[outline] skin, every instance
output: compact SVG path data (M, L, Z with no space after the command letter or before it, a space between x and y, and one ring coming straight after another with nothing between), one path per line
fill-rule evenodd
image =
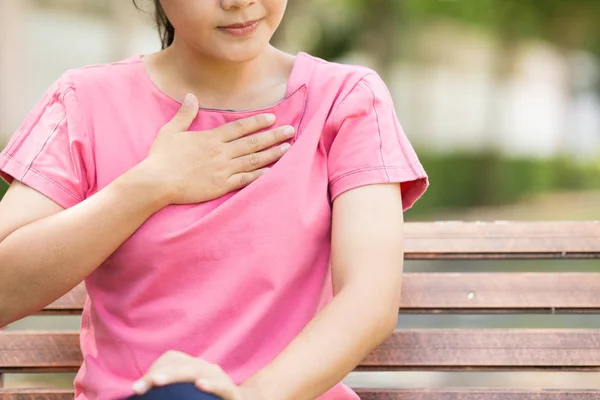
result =
M211 130L204 135L184 134L198 111L198 97L203 99L202 108L251 109L271 105L283 97L294 58L271 47L269 41L284 15L286 0L163 0L162 5L176 29L176 39L171 48L144 58L147 73L166 94L182 100L190 92L184 107L160 132L146 159L93 196L66 210L21 182L14 182L0 204L0 327L32 313L69 291L94 270L154 213L170 204L189 204L210 200L259 178L263 167L280 157L285 150L278 147L258 153L258 158L248 156L287 139L282 128L262 133L258 142L243 137L273 124L260 115L251 120ZM391 184L361 187L342 194L334 200L332 226L332 271L334 298L273 361L240 385L236 385L219 366L172 350L161 356L133 386L137 393L144 393L152 387L178 382L195 382L199 388L228 400L291 400L314 399L336 384L394 330L399 305L403 255L402 248L402 204L399 185ZM247 38L231 37L219 31L219 26L242 22L257 18L264 18L257 30Z
M271 46L269 42L282 19L288 1L282 0L264 0L260 1L240 0L164 0L160 3L177 31L174 43L164 51L145 58L146 69L155 83L174 98L179 99L190 91L202 100L200 107L222 109L256 109L271 105L283 98L295 58ZM225 33L218 27L260 19L259 27L250 36L241 38Z

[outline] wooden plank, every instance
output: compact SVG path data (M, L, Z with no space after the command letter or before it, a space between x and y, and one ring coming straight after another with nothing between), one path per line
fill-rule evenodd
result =
M597 400L600 395L600 390L525 390L493 389L487 390L477 389L405 389L387 390L355 389L362 400ZM72 400L74 395L73 391L68 389L0 389L0 400Z
M459 259L482 258L496 259L501 258L600 258L600 221L558 221L554 222L504 222L482 223L452 222L422 223L405 223L405 251L407 259Z
M401 313L549 313L600 313L600 273L406 273L403 278Z
M430 370L443 371L466 370L497 371L555 369L577 371L600 371L600 329L417 329L413 330L398 330L385 342L362 361L360 369L365 370Z
M600 273L406 273L403 278L401 313L571 313L600 313ZM80 313L86 297L85 287L80 285L68 294L45 308L42 314L73 314Z
M2 331L0 335L0 372L59 372L76 371L82 362L82 358L79 345L79 332L45 332L33 331L29 332L15 331Z
M28 388L24 389L0 389L0 400L73 400L74 396L74 391L71 389L31 389Z
M359 370L392 370L475 371L546 370L550 369L580 371L600 371L600 329L416 329L397 331L361 363ZM81 362L81 357L77 333L27 332L0 332L0 372L76 371Z
M546 390L542 389L534 390L521 390L499 389L492 390L460 389L412 389L384 390L357 389L356 391L362 400L597 400L600 396L600 390Z

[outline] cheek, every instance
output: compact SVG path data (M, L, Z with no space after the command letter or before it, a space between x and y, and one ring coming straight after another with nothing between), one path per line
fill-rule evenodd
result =
M210 23L213 19L214 9L215 6L213 1L201 0L160 0L166 15L174 26L179 32L194 32L199 33L209 28Z
M275 29L281 22L283 18L287 5L287 0L269 0L264 2L264 4L268 12L269 18L269 24Z

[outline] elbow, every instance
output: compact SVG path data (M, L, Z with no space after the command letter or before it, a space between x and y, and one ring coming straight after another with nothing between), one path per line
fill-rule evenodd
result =
M23 317L15 315L14 310L15 309L13 309L4 303L0 303L0 329L4 328L8 325L18 320Z
M391 336L394 332L396 328L398 320L398 310L394 308L394 310L384 313L384 317L382 319L382 333L386 339Z
M5 327L10 323L12 322L10 315L9 309L7 303L4 298L3 299L1 295L0 298L0 329L1 329Z
M398 289L389 292L390 296L380 296L383 298L373 308L374 324L376 332L382 341L390 337L394 332L397 326L398 322L400 303L400 290Z
M0 329L1 329L21 318L17 315L18 311L15 306L15 300L13 299L6 293L8 291L0 289Z
M374 338L377 338L378 343L383 342L393 334L396 328L398 319L398 309L390 310L390 307L383 308L377 311L373 313L372 324L373 331L372 332Z

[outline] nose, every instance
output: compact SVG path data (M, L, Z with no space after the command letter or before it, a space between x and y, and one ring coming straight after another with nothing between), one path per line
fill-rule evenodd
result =
M221 0L221 8L225 10L229 10L237 8L238 9L243 9L248 7L256 2L256 0Z

